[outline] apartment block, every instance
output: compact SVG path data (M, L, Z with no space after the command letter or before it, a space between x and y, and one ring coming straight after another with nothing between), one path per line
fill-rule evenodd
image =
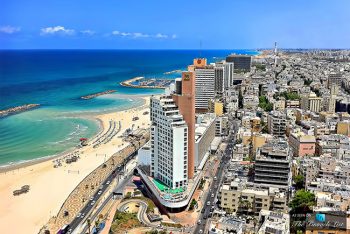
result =
M287 195L285 191L275 187L263 186L257 184L238 181L232 181L230 184L225 184L221 187L220 191L219 200L221 208L228 210L233 213L240 214L248 214L256 216L259 216L259 212L263 209L266 210L282 211L286 212L288 208L287 201Z
M268 116L268 132L273 135L282 137L284 136L286 132L286 128L287 124L286 115L282 112L272 111Z
M260 147L257 151L254 172L255 170L254 183L275 185L284 186L291 186L291 161L292 151L286 141L279 139L275 139Z

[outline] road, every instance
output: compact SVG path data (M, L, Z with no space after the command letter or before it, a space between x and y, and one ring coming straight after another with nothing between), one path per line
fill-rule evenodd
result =
M113 197L113 193L110 193L108 196L94 213L89 216L88 218L93 221L108 203ZM133 174L131 171L124 179L115 186L114 191L125 187L129 182L133 175ZM88 226L86 225L81 233L86 233L88 230Z
M226 167L228 166L231 159L232 151L235 142L237 127L237 122L233 121L232 127L228 137L227 138L227 146L225 150L221 156L219 152L218 158L220 161L219 167L217 171L213 180L206 195L206 198L202 209L196 226L193 233L197 234L200 233L204 233L206 225L207 218L209 218L215 208L215 201L223 179L223 173ZM234 135L232 133L234 129Z
M127 157L122 164L118 165L112 173L107 177L103 183L101 183L100 187L90 199L91 199L83 208L80 212L80 216L75 217L73 221L69 224L70 228L70 233L74 232L75 229L86 221L89 216L90 213L96 205L95 202L99 200L98 199L102 197L110 185L112 181L116 178L116 176L124 172L124 167L129 161L135 157L136 153L136 152ZM111 199L112 195L113 194L110 194L103 204L105 205L107 200ZM103 208L103 205L99 209Z
M131 199L126 201L125 201L119 205L119 206L118 210L124 212L125 208L127 207L129 203L136 203L140 206L138 212L137 216L138 220L144 224L149 227L156 227L159 225L159 221L157 224L153 223L152 223L146 218L145 218L148 205L145 201L138 199Z

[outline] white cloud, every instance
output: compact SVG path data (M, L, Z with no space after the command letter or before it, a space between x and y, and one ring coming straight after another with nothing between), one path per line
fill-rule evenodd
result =
M154 36L157 38L165 38L163 39L168 38L168 35L163 34L159 33Z
M79 32L85 35L89 35L90 36L95 34L97 32L90 30L83 30Z
M137 32L135 33L133 33L133 37L136 38L145 38L150 37L150 35Z
M148 34L137 32L123 32L115 30L116 31L112 31L111 35L117 36L131 38L136 38L134 39L141 38L148 38L165 39L171 38L174 39L178 37L174 34L170 36L170 35L160 33L154 34Z
M123 32L119 34L122 36L128 36L133 35L131 33Z
M2 26L0 27L0 31L1 33L12 34L20 31L22 29L19 27L15 27L7 25L8 26Z
M65 35L73 35L75 34L75 30L71 29L66 29L65 27L61 26L54 26L56 27L52 27L42 28L41 31L40 35L52 35L56 34Z

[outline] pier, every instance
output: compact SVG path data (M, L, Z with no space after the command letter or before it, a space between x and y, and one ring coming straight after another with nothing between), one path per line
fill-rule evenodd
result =
M15 114L29 110L37 107L41 105L39 104L25 104L27 105L18 106L2 110L0 110L0 117L4 117L10 115Z
M120 85L128 87L137 88L159 89L164 89L170 85L170 84L175 81L171 79L161 79L159 78L145 79L145 77L137 77L121 82Z
M101 92L88 95L84 96L83 96L80 98L86 100L90 99L103 95L113 93L117 91L115 90L109 90Z

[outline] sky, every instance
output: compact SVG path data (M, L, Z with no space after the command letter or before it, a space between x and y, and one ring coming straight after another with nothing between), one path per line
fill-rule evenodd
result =
M71 0L1 0L0 9L0 49L199 49L201 44L201 49L244 49L271 48L276 40L280 48L350 48L350 0L344 0L210 0L193 1L177 0Z

